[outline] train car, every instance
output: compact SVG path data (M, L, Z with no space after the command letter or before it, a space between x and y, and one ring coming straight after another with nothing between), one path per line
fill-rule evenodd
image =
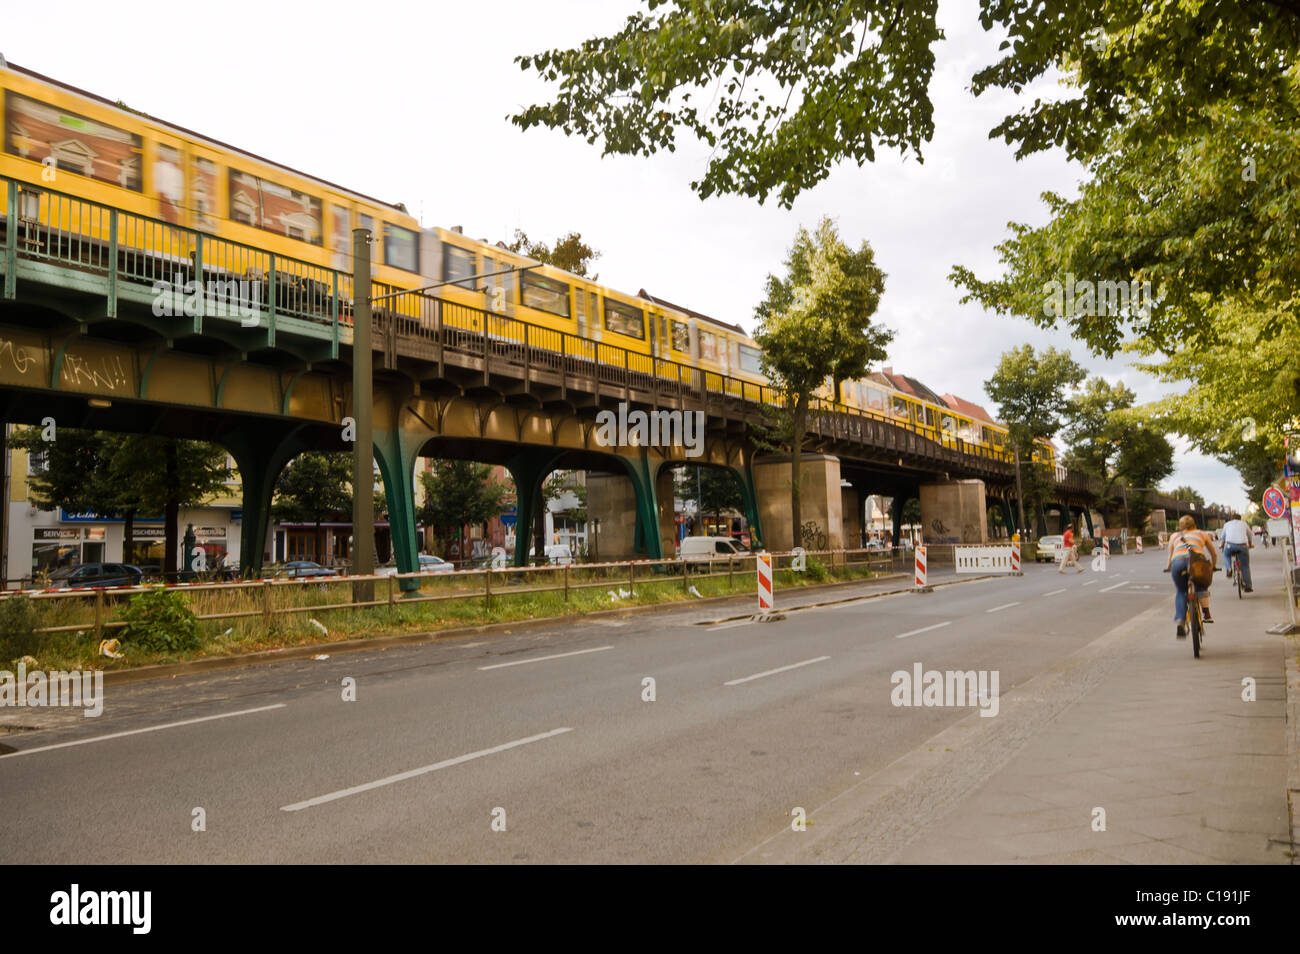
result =
M352 228L369 227L374 235L374 280L409 289L420 284L419 225L401 204L381 201L304 173L13 64L0 67L4 139L0 157L0 173L30 184L42 197L42 211L83 235L107 240L107 223L70 221L78 212L58 194L92 201L158 220L164 227L119 235L119 245L168 254L177 244L167 225L184 227L324 267L351 269ZM234 262L211 262L237 271Z

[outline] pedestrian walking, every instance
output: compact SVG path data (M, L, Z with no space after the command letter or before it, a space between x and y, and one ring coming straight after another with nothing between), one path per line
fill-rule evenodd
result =
M1058 569L1058 573L1064 573L1067 566L1073 564L1079 572L1083 572L1083 568L1078 562L1077 548L1072 526L1068 526L1064 534L1062 542L1063 558L1061 565Z

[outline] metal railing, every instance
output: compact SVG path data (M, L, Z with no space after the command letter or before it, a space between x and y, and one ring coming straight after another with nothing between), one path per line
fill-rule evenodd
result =
M127 621L115 617L133 596L161 589L184 594L198 621L259 620L268 629L277 618L298 614L373 609L397 613L400 607L429 603L482 603L483 612L491 611L494 601L530 594L558 594L566 604L577 594L593 589L613 592L611 606L628 605L638 586L672 586L687 595L699 581L727 579L730 592L738 579L751 581L745 589L756 586L754 554L727 557L620 561L616 562L470 569L456 572L254 580L123 586L109 588L12 591L0 594L0 601L25 596L58 620L36 628L38 634L83 633L98 640L126 627ZM828 575L873 575L910 569L911 551L892 552L875 549L806 551L805 559L819 562ZM793 553L773 553L773 568L791 581L792 569ZM375 590L375 599L355 600L354 584L368 582ZM943 563L942 552L953 548L931 547L931 564ZM418 583L418 589L403 591L403 580Z

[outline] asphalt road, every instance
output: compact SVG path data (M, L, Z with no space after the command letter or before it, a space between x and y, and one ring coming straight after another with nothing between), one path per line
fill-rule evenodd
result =
M1107 571L1060 576L1050 567L1027 566L1025 577L988 579L790 613L782 622L702 624L740 611L697 604L624 619L590 620L522 631L108 687L105 713L95 720L68 713L58 728L0 736L0 859L8 863L449 862L731 862L790 826L792 808L814 809L972 713L967 708L900 708L891 704L891 673L921 663L925 669L998 670L1001 697L1107 631L1172 597L1160 554L1113 558ZM1170 625L1170 654L1190 655ZM357 701L343 701L343 679L355 679ZM655 701L644 701L646 676L654 679ZM206 831L192 830L198 808L205 814ZM800 599L843 599L841 590ZM794 598L778 591L778 607Z

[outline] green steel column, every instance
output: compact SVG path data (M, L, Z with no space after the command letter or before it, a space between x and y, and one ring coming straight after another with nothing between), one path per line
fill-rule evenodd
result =
M16 181L9 179L7 185L5 255L5 297L11 299L16 297L16 271L18 216L18 190Z
M516 540L513 561L515 566L526 566L532 547L533 522L535 517L534 508L538 493L547 476L553 471L561 455L545 449L522 448L505 463L515 484L517 497Z
M661 559L663 554L658 522L658 512L655 483L645 454L635 460L623 460L633 484L636 496L636 522L634 548L637 553L645 553L648 559Z
M286 464L310 446L300 425L276 427L265 422L257 422L223 436L219 442L234 456L242 486L242 513L240 545L240 570L243 577L258 575L262 572L264 548L270 521L271 508L275 485Z
M378 430L374 435L374 456L378 463L385 490L393 552L399 573L412 573L418 569L418 554L415 519L414 473L419 450L426 438L401 431ZM404 593L419 590L419 579L405 578L398 581Z
M1015 514L1009 499L1005 498L998 498L998 504L1004 519L1004 523L1008 534L1008 539L1015 533L1016 527Z
M371 343L371 305L370 230L353 229L353 248L355 316L352 362L352 415L355 419L355 439L353 451L353 541L350 556L353 575L368 575L374 573L374 539L373 484L374 452L372 356ZM373 600L373 583L358 583L353 586L354 601L363 602ZM276 289L272 277L272 297Z
M891 497L890 509L892 528L892 537L891 546L895 548L900 547L903 512L908 498L899 493L897 493Z

